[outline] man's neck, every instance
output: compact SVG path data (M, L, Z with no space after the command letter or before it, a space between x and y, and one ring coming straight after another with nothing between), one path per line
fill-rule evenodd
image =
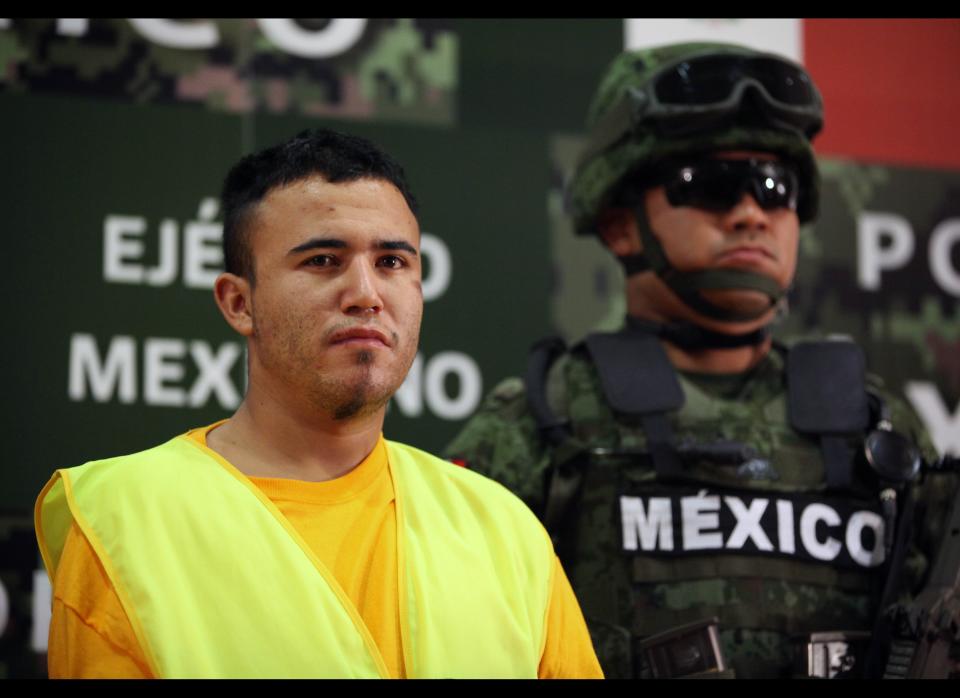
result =
M759 343L735 347L692 347L676 344L665 339L660 339L669 359L677 370L698 373L731 374L746 372L758 364L771 351L772 339L768 336ZM655 313L632 307L630 315L637 319L662 325L670 322ZM729 327L729 335L745 335L755 331L762 327L762 322ZM707 328L714 332L721 331L719 327Z
M760 344L733 348L708 348L693 350L682 348L666 341L662 342L668 357L677 370L696 373L725 374L743 373L757 365L769 353L772 341L769 337Z
M255 389L252 384L243 402L232 418L208 434L207 445L248 476L284 478L311 481L324 481L338 478L351 471L370 454L380 437L385 413L385 407L371 414L340 420L317 410L301 410L272 398L268 391Z

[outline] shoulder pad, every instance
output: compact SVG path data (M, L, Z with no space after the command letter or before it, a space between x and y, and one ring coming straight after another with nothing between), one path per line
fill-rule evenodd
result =
M591 334L586 339L586 344L600 377L602 386L608 402L614 410L622 413L640 415L665 412L678 409L684 404L685 398L675 370L658 339L647 334L625 333Z
M866 386L865 360L860 347L850 341L800 341L792 347L787 356L788 412L791 425L798 431L805 433L833 434L862 432L869 427L869 413Z

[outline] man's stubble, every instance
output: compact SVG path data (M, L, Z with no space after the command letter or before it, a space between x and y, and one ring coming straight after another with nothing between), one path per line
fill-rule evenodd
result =
M399 376L392 376L393 380L376 382L374 373L376 352L364 349L357 350L352 357L352 370L338 373L334 371L319 372L314 362L318 348L325 345L324 338L310 340L312 326L302 318L283 316L279 323L275 324L253 314L253 338L257 342L259 362L268 374L280 378L292 395L301 394L310 407L331 416L335 420L341 421L373 414L382 409L401 385L415 356L416 346L407 350L410 356ZM395 333L391 333L393 347L399 348L401 338ZM325 334L330 334L340 328L336 327Z

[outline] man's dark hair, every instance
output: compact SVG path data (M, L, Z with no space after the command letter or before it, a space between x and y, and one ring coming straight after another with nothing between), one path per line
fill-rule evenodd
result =
M250 224L257 206L270 191L318 175L333 184L369 178L387 181L398 189L412 212L417 215L417 203L411 192L402 167L386 153L367 139L324 129L304 130L288 141L244 157L230 170L225 179L221 198L224 217L223 250L226 271L254 281L254 267L249 238Z

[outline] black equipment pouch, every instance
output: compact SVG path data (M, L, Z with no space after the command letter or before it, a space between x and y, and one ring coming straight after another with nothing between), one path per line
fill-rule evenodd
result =
M639 418L647 436L649 450L659 479L665 480L676 479L682 473L682 464L676 450L666 413L683 407L685 397L674 369L657 337L635 332L624 332L611 334L594 333L587 336L585 343L598 373L605 396L614 411Z
M787 358L788 415L791 426L798 432L819 436L826 472L827 485L831 489L848 489L852 483L854 455L848 445L846 437L853 434L861 434L868 429L870 420L865 378L865 361L861 350L855 343L847 341L800 342L790 349Z

